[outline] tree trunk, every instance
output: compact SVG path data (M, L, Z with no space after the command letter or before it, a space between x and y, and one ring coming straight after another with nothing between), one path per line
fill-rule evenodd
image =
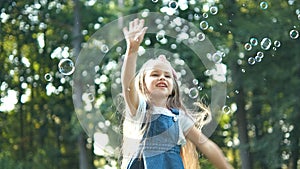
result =
M252 169L251 156L249 150L249 140L247 126L247 121L245 109L245 95L243 87L243 80L241 76L241 69L239 65L235 62L234 62L232 66L232 77L234 84L235 90L236 88L237 93L236 97L237 111L235 115L237 123L238 131L238 137L240 142L240 146L239 148L241 161L242 165L242 169ZM233 48L235 52L238 52L238 48L236 44Z
M75 61L76 60L80 52L81 48L82 37L81 32L81 28L80 9L80 4L79 0L73 0L74 4L74 13L73 15L74 19L73 34L73 38L72 43L74 51L73 56L75 57ZM88 158L85 141L83 133L82 133L78 135L78 140L79 158L79 169L88 169L89 167L88 162Z

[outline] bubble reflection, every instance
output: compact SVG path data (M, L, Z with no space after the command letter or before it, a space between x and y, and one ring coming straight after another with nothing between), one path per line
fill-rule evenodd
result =
M64 75L71 75L75 70L75 66L72 60L70 59L68 59L64 58L66 59L61 59L58 65L58 68L59 72L63 74Z

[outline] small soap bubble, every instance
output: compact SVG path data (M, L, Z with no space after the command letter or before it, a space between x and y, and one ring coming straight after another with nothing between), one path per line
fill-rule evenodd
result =
M231 112L231 108L229 106L225 105L224 105L222 109L222 110L225 114L229 114Z
M268 8L268 3L264 1L263 1L261 2L260 3L260 8L264 10Z
M101 50L103 53L107 53L109 51L109 47L108 46L104 44L104 45L101 46Z
M157 3L159 1L157 0L152 0L153 3Z
M221 52L217 52L213 54L212 57L212 61L216 63L221 63L222 61L222 57L223 59L222 54Z
M208 18L208 14L206 13L204 13L202 14L203 18Z
M201 21L200 23L200 27L203 31L204 30L208 29L209 25L207 21Z
M46 73L44 76L45 80L48 81L52 81L53 78L51 74L50 73Z
M257 38L252 37L251 39L250 37L250 44L253 46L257 46L258 45L258 41Z
M199 83L197 79L193 79L193 83L194 85L198 85L198 83Z
M246 43L244 46L245 50L249 51L252 50L252 45L250 43Z
M277 40L274 41L274 46L278 48L279 47L281 46L281 42Z
M210 12L212 15L216 15L218 12L218 7L214 6L211 6L210 8Z
M296 30L294 29L290 31L289 34L291 39L297 39L299 36L299 32Z
M254 65L256 61L255 58L251 57L248 58L248 62L250 65Z
M165 39L165 33L163 32L158 32L156 35L157 42L158 41L163 41L161 40Z
M256 56L262 58L264 57L264 53L260 51L258 52L257 52Z
M177 9L178 7L178 3L176 1L172 0L169 2L169 7L173 9Z
M201 32L199 32L196 36L199 41L201 41L205 40L205 34Z
M190 89L189 92L189 97L193 99L197 98L199 93L198 89L194 87Z
M71 59L63 58L65 59L61 59L58 65L58 68L59 72L63 74L64 75L71 75L75 70L75 66L72 60Z
M262 58L258 56L255 56L255 62L261 62L262 60Z
M265 50L269 50L272 44L272 43L271 39L267 38L263 38L260 44L261 45L261 49Z

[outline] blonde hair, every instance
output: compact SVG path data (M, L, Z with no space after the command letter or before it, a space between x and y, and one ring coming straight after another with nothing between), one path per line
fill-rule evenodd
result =
M167 100L167 108L175 108L183 110L185 113L189 113L182 102L180 96L179 86L177 80L176 72L175 71L168 60L161 54L158 58L149 60L143 64L135 78L135 86L137 90L139 96L142 96L145 100L150 110L152 109L151 104L148 103L150 99L148 95L148 91L146 87L145 80L145 74L148 65L154 62L162 62L170 66L170 70L172 71L173 77L172 75L173 81L173 89L170 95ZM197 152L196 147L191 141L187 139L186 144L182 146L180 154L182 159L183 164L185 169L200 169L199 161ZM202 111L197 113L191 114L196 120L195 126L201 130L202 126L209 121L210 111L205 105L200 102L195 103ZM150 118L151 118L148 112L145 117L146 117L146 121L144 126L141 130L142 133L146 132Z

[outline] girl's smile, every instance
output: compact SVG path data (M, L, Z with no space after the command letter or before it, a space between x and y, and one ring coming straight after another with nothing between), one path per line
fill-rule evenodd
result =
M152 65L146 70L145 77L145 82L147 89L151 96L155 96L153 95L160 96L164 96L168 97L172 92L173 88L173 76L171 70L166 64L162 63L156 63Z

